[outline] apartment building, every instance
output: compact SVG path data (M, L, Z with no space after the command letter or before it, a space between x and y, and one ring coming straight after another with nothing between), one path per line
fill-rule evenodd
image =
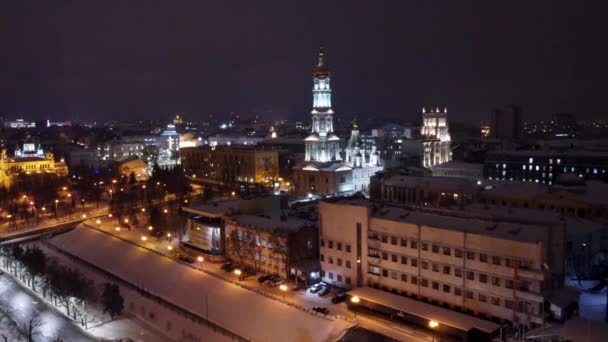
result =
M565 227L559 224L533 224L524 222L491 220L478 215L432 209L408 209L375 205L365 199L342 199L321 202L319 209L319 234L321 277L325 281L349 288L370 287L488 319L523 323L529 325L543 323L547 316L544 310L544 301L563 284Z

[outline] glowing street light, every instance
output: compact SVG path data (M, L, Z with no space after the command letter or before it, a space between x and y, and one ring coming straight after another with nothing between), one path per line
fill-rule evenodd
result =
M238 280L241 280L241 276L242 272L240 269L235 269L234 272L234 274L238 276Z
M148 229L150 231L154 230L153 229L153 226L149 226Z
M433 342L435 341L435 329L437 329L439 325L438 321L430 320L428 324L428 325L433 331Z
M285 293L287 290L287 286L285 284L281 284L279 287L283 294L283 299L285 299Z
M350 302L354 304L358 304L360 302L360 298L357 296L353 296L352 298L351 296ZM357 316L357 311L355 310L353 310L355 315L355 319Z
M112 218L114 216L111 214L112 213L108 214L108 217Z
M167 233L167 237L170 238L171 238L171 233Z
M165 209L162 211L166 214L169 212L167 211L169 210Z
M142 236L141 239L143 241L147 241L147 237L146 236Z
M142 208L141 211L144 212L147 210L144 208Z
M120 231L121 229L121 228L117 226L118 227L115 227L116 232L117 231Z
M96 222L97 224L101 224L101 220L99 219L97 219Z
M198 256L197 259L197 260L200 264L201 271L203 269L203 265L204 259L202 256Z
M86 214L82 214L82 218L86 218L88 216Z
M169 245L168 247L167 245L167 249L170 251L173 250L173 247Z

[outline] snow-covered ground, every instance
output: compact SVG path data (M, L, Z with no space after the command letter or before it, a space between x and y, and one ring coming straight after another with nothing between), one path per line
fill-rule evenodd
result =
M584 280L579 284L575 279L570 279L569 284L580 291L579 304L579 315L584 318L595 320L605 320L607 294L608 288L605 287L599 291L595 292L586 291L598 283L597 280L590 281L588 280Z
M27 327L32 317L39 313L40 326L34 329L34 341L52 341L58 337L65 341L96 341L84 333L68 319L31 294L31 293L23 288L7 274L0 275L0 305L3 311L8 311L11 318L20 328Z
M319 317L284 304L184 265L178 264L167 258L89 228L78 228L73 231L51 238L50 243L66 251L115 274L119 277L139 286L181 307L196 313L214 323L246 339L256 341L323 341L336 340L351 324L342 320L331 320ZM158 308L152 309L145 307L141 312L167 321L159 324L170 326L172 330L178 324L157 313ZM127 297L126 302L128 310L138 310L137 303ZM181 329L184 334L196 338L199 334Z

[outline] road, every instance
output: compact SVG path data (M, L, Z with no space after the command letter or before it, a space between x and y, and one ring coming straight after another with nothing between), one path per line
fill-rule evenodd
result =
M34 330L35 335L33 340L37 342L55 341L58 337L63 341L96 341L87 336L76 326L66 318L42 302L25 290L18 284L6 273L0 276L0 305L6 312L8 309L10 318L21 327L28 326L32 318L37 315L41 325Z

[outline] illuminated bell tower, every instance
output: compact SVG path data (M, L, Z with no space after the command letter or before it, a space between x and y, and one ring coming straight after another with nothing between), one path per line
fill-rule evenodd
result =
M330 71L325 65L325 56L323 48L320 47L317 66L313 70L313 108L311 112L312 120L311 131L311 135L305 139L306 151L305 160L323 162L336 161L340 160L339 145L339 139L333 132L333 111L331 107L331 102Z

